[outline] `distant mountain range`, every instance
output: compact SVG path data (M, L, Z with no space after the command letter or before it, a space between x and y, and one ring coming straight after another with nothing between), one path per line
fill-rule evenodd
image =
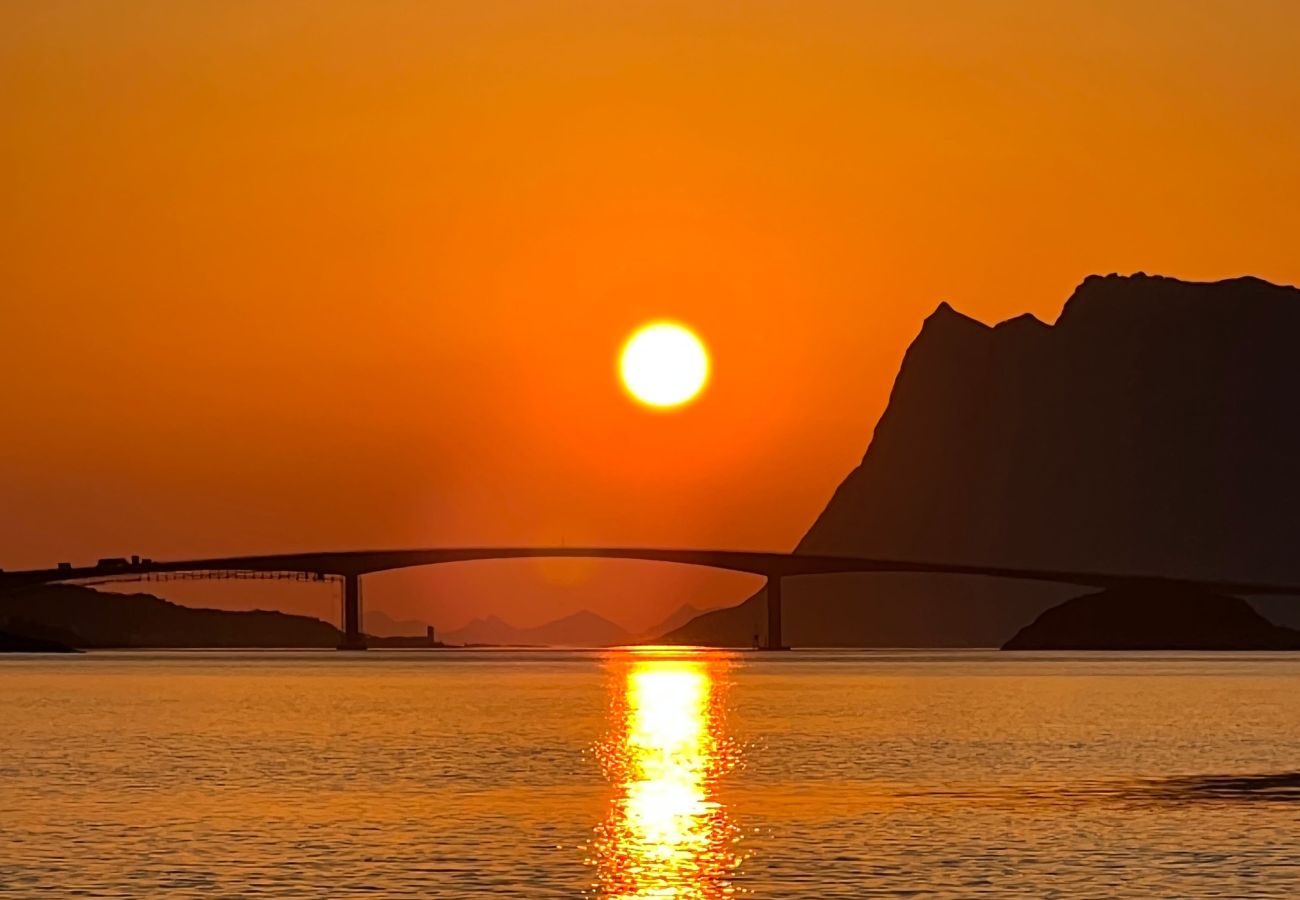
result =
M623 628L596 614L585 610L539 626L523 628L514 626L493 615L473 620L463 627L443 634L441 639L450 644L478 644L552 646L587 646L598 647L619 645L628 642L628 634Z
M1201 284L1141 275L1089 277L1075 290L1054 326L1027 315L990 327L940 304L909 349L869 448L795 549L800 552L1223 579L1300 583L1300 477L1296 477L1300 449L1300 291L1249 278ZM784 581L785 637L793 645L920 646L998 646L1051 606L1080 593L1079 588L952 576L861 575L794 578ZM675 642L746 645L763 630L763 592L737 606L701 615L665 636ZM1257 608L1281 624L1300 624L1300 598L1256 601Z
M593 612L584 610L539 626L523 628L512 625L493 615L475 619L461 628L440 635L440 639L449 644L481 644L547 646L604 647L648 642L689 622L700 614L700 610L687 604L680 607L659 624L643 633L632 633Z
M421 637L425 635L427 627L426 623L418 620L400 620L394 619L378 609L364 609L363 614L363 629L366 634L383 637Z

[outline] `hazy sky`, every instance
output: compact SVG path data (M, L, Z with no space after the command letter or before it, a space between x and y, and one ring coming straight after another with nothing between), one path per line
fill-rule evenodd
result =
M906 345L940 299L988 321L1030 311L1050 320L1085 274L1142 270L1202 280L1244 274L1300 283L1300 2L1058 2L509 2L11 1L0 4L0 531L0 567L13 568L136 552L156 557L330 548L509 543L597 543L790 549L865 448ZM753 584L746 578L635 564L513 563L450 567L373 582L368 603L450 627L490 611L527 625L587 606L631 626L644 626L683 601L734 602ZM714 379L702 400L679 414L653 414L629 403L615 378L618 345L637 324L664 315L693 324L713 351ZM328 596L286 593L285 607L333 614Z

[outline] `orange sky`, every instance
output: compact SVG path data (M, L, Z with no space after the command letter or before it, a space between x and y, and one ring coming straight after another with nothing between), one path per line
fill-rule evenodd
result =
M988 321L1029 310L1049 320L1086 273L1142 270L1204 280L1246 273L1300 283L1300 3L1278 2L701 2L110 2L7 3L0 8L0 324L6 339L0 361L0 567L13 568L136 552L157 556L417 545L561 542L789 549L864 450L907 342L940 299ZM489 611L528 625L586 606L639 628L683 601L729 603L747 592L749 579L639 564L511 563L442 568L373 582L368 603L450 627ZM614 377L619 344L638 323L663 316L693 324L714 352L713 381L701 402L672 416L631 405ZM329 598L286 592L284 607L332 615ZM245 602L223 585L218 602Z

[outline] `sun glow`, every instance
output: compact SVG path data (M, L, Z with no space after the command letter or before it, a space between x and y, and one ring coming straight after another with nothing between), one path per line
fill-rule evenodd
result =
M697 397L708 381L710 366L708 354L701 340L688 328L672 322L655 322L640 328L625 343L620 358L620 374L624 385L631 395L644 404L659 408L676 407Z

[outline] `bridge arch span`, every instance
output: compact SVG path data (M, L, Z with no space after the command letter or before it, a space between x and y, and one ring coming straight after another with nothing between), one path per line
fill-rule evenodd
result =
M0 573L0 589L14 586L154 574L192 572L282 572L340 576L344 582L343 649L365 649L360 624L360 580L365 574L460 562L541 558L576 558L644 561L691 565L759 575L767 578L768 649L782 649L781 582L785 576L876 573L950 574L1054 582L1097 588L1156 583L1240 595L1300 595L1300 586L1166 577L1146 574L1123 574L1035 569L987 565L736 550L614 547L462 547L446 548L314 552L164 561L138 558L100 560L96 565L79 567L63 564L55 568Z

